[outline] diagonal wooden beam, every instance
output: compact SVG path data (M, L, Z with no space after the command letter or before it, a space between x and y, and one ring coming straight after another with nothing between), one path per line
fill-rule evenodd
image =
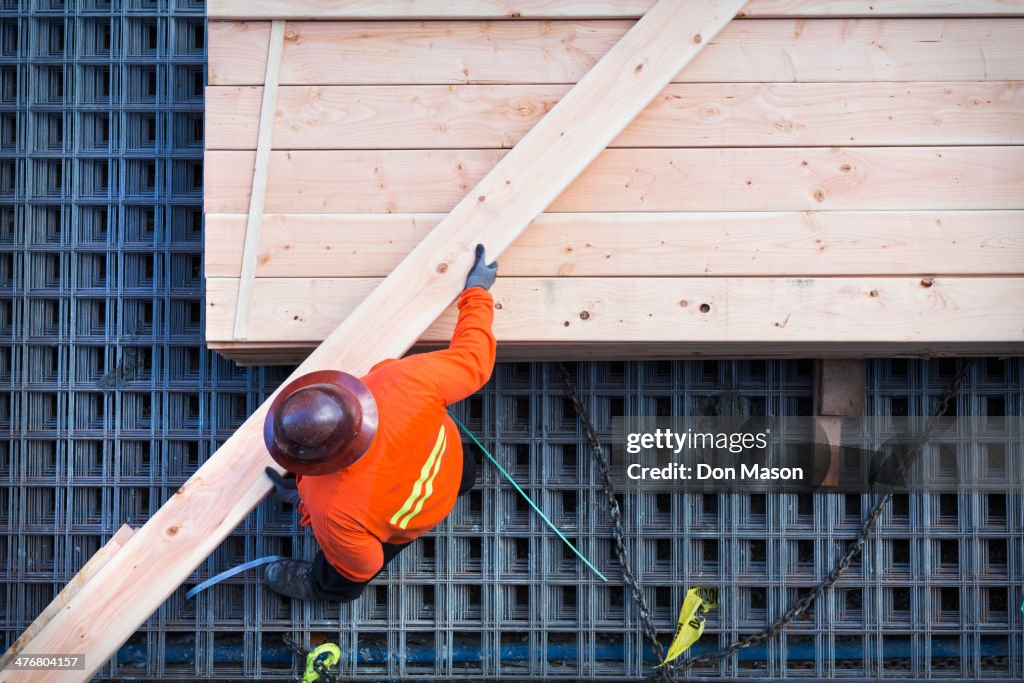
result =
M475 243L484 242L489 258L497 257L739 11L745 0L660 0L450 213L296 371L294 376L325 368L338 368L361 375L380 359L402 355L458 295L471 264ZM23 653L85 653L86 672L4 671L4 681L85 681L111 657L121 645L193 571L268 493L270 486L263 468L272 463L262 441L262 429L269 398L133 537L29 645Z

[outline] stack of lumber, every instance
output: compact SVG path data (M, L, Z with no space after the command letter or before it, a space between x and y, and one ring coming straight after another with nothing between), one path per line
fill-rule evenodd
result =
M741 356L840 356L1022 353L1024 345L1024 88L1024 0L753 0L503 255L495 296L499 352L503 358ZM653 0L389 0L210 0L205 172L207 344L240 363L293 363L316 347L632 25ZM420 339L423 348L446 344L457 312L450 308Z

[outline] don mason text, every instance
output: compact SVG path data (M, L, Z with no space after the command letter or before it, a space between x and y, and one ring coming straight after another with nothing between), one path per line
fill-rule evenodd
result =
M758 480L762 481L785 480L803 481L804 477L804 469L799 467L770 467L756 463L742 464L738 467L718 467L703 463L699 463L691 467L677 463L673 463L659 467L645 467L633 462L627 468L627 476L634 480L708 480L715 481Z

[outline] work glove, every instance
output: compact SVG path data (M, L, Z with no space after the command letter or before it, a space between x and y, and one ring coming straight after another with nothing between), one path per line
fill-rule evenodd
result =
M467 277L465 288L480 287L487 290L492 286L495 281L498 269L497 262L487 265L484 253L485 249L483 244L478 244L476 248L476 260Z
M274 488L270 495L275 500L295 506L299 506L300 498L297 488L297 483L295 477L282 477L277 471L270 467L266 467L265 472L268 477L273 482Z

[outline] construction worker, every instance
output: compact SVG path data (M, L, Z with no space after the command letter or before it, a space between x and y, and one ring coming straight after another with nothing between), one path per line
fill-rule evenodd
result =
M489 379L494 366L493 299L488 291L497 276L497 264L486 264L483 245L477 245L475 261L458 301L459 317L448 349L379 362L363 378L336 371L320 371L298 378L281 391L270 407L263 433L271 456L285 469L298 475L295 479L285 478L269 466L266 473L274 483L273 498L297 505L303 526L311 526L320 548L312 562L284 559L265 566L264 580L273 591L298 599L354 600L383 568L410 543L439 524L453 508L457 495L468 492L475 482L477 466L471 454L464 456L458 429L445 408L477 392Z

